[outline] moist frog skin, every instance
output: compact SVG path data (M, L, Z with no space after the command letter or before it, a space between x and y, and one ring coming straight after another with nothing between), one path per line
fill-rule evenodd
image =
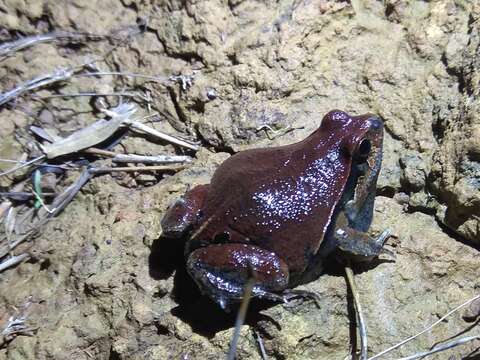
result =
M322 271L325 259L334 253L356 261L368 261L380 254L386 237L372 238L366 234L372 221L376 184L382 161L383 123L379 117L371 114L352 116L343 111L333 110L326 114L317 130L300 142L284 146L242 151L230 157L217 168L209 184L196 186L175 202L167 211L161 222L164 236L177 239L186 238L185 252L188 272L202 292L224 308L241 299L246 282L254 275L255 282L251 296L284 302L292 293L291 289L300 284L314 280Z

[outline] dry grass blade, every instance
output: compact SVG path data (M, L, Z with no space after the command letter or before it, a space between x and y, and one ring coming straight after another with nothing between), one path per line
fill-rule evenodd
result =
M355 282L354 278L354 274L350 266L351 265L346 265L345 270L348 284L352 292L356 313L357 321L357 325L359 329L361 347L360 360L367 360L368 345L366 325L361 306L359 296Z
M387 353L392 351L397 348L412 340L421 335L429 331L444 320L449 316L465 306L478 299L480 299L480 295L477 295L472 298L453 309L431 325L426 328L418 333L408 338L389 348L384 350L383 351L368 359L368 360L372 360L377 358Z
M227 360L235 360L235 356L241 329L244 323L246 316L254 285L255 285L255 278L250 278L245 285L243 297L240 306L237 316L235 324L234 333L231 342L229 352L227 356Z
M126 77L139 78L143 79L162 83L166 83L168 80L168 78L160 76L155 76L135 73L121 72L92 72L90 73L84 73L74 75L77 77L81 77L104 76L117 76Z
M13 208L10 208L5 219L5 232L8 239L13 234L15 227L16 213L16 209L12 207Z
M137 111L133 104L122 104L108 111L112 118L112 119L108 121L104 119L100 119L89 126L75 132L66 138L42 146L42 150L49 159L79 151L96 145L104 141L114 134L118 130L122 123L130 117Z
M29 234L29 229L35 225L31 223L32 216L35 212L34 209L29 209L26 213L21 216L17 216L15 227L15 236L10 236L10 239L6 236L0 240L0 258L1 259L8 255L13 256L13 250L20 244L28 238ZM4 243L5 238L7 240Z
M16 219L17 210L13 207L12 206L9 210L5 219L5 234L7 239L7 243L9 250L10 254L13 255L12 252L12 242L14 231L15 231Z
M81 175L77 178L75 182L66 189L59 195L54 199L51 205L54 209L53 213L43 212L39 211L39 217L41 216L49 218L53 217L57 215L68 205L75 196L81 189L94 175L88 170L84 170Z
M399 360L413 360L425 357L435 353L441 352L474 340L480 340L480 335L476 335L476 336L465 337L455 341L442 345L440 345L436 347L429 351L424 352L415 354L411 356L398 359Z
M1 173L0 172L0 176L4 176L17 171L24 168L34 164L43 160L47 156L43 155L26 162L20 162L20 165L18 165L12 168Z
M71 77L74 73L74 68L61 68L50 74L41 75L36 78L27 81L11 90L4 93L0 94L0 106L23 94L38 88L57 82L63 81Z
M10 55L15 52L34 45L41 43L50 42L58 40L73 40L77 41L91 39L101 39L106 38L112 36L106 35L99 35L87 33L83 33L60 31L54 31L49 33L29 36L25 37L15 40L4 43L0 45L0 58L8 57Z
M36 99L64 98L79 97L119 97L136 98L137 100L141 100L147 102L151 102L151 98L147 95L140 92L130 92L124 91L126 92L113 92L105 93L89 92L62 94L55 94L51 95L41 96L34 95L33 98Z
M40 138L51 143L55 141L60 139L60 137L52 131L49 131L41 127L40 127L33 125L29 127L30 132L31 132Z
M40 43L51 41L56 39L59 35L55 33L49 33L45 34L37 35L32 36L24 37L17 40L6 42L0 45L0 57L4 57L14 52L34 45Z
M10 341L12 339L17 335L21 334L26 335L32 335L33 329L27 326L26 322L28 315L28 309L31 304L31 296L25 302L20 309L16 308L16 314L9 317L6 323L3 328L0 332L0 346L6 342Z
M38 231L38 229L46 223L52 218L58 215L71 201L81 189L94 175L87 170L84 170L74 183L68 187L54 199L50 205L53 209L48 211L42 207L36 213L35 217L32 217L35 213L34 209L28 209L21 220L17 219L17 225L19 222L22 228L21 235L17 235L15 240L7 246L0 246L0 258L6 256L12 248L12 250L21 243L25 241ZM18 264L21 260L16 259L1 265L12 266Z
M15 333L17 333L25 329L26 327L24 323L25 319L24 320L21 316L20 318L16 318L12 316L12 317L9 318L7 323L4 329L2 330L1 335L5 337L9 336Z

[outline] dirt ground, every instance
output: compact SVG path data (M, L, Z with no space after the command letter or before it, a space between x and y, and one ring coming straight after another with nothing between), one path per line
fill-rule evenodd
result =
M130 133L111 149L115 152L146 155L185 154L195 158L183 171L164 174L117 173L94 177L59 216L48 222L37 235L14 251L29 253L27 261L0 273L0 332L10 317L23 317L30 332L0 340L0 359L219 359L228 352L235 314L227 314L202 296L185 272L181 243L163 240L160 221L168 205L193 185L207 183L218 164L239 150L293 143L302 139L318 127L325 112L338 108L357 115L371 111L385 119L384 162L378 186L372 235L390 228L394 236L387 242L396 252L396 261L354 268L368 328L370 356L416 333L480 291L480 39L479 34L480 2L464 0L304 0L286 1L198 0L174 1L0 0L0 39L5 44L23 37L61 31L83 35L46 40L9 52L0 58L0 90L2 94L40 75L93 62L96 71L151 75L157 80L130 76L77 76L26 93L0 105L0 158L17 160L38 156L30 126L34 125L66 135L103 117L100 108L116 106L118 96L51 97L60 94L137 92L121 100L136 103L139 117L156 113L154 120L145 120L152 128L199 143L199 151L186 150L166 142ZM239 342L238 359L262 359L253 329L263 341L268 359L347 359L355 333L351 305L342 271L333 269L302 288L319 293L321 308L308 301L295 307L254 303ZM453 340L453 336L480 336L479 324L466 322L458 311L437 327L381 359L401 358ZM431 357L438 359L479 359L479 339ZM0 178L0 192L9 191L27 176L25 171ZM70 184L79 172L66 173L59 186ZM1 172L13 164L0 162Z

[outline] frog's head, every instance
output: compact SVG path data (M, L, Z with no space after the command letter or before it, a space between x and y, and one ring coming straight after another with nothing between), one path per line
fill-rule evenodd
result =
M366 232L371 221L372 214L363 210L367 208L366 203L371 198L370 194L375 194L377 179L380 171L382 158L383 132L383 121L377 116L372 114L368 114L357 116L351 116L343 111L335 110L329 112L324 118L320 127L321 131L333 138L340 147L344 155L344 159L349 159L351 166L351 174L354 175L355 180L349 183L351 188L347 189L352 195L351 200L346 203L344 210L351 226Z
M378 116L371 114L366 114L358 116L351 116L344 111L334 110L326 114L323 119L320 127L322 132L326 132L331 134L342 141L342 146L356 162L363 162L375 158L375 154L381 154L383 138L383 122ZM375 164L369 163L373 166Z

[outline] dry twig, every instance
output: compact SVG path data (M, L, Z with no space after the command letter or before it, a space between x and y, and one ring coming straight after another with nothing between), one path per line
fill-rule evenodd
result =
M29 255L25 253L17 256L12 256L0 263L0 272L4 271L4 270L13 266L21 262L29 257Z
M175 166L165 166L159 165L157 166L143 166L121 167L106 167L90 168L88 171L92 174L96 175L114 172L140 172L163 171L179 171L187 168L183 165Z
M75 75L75 77L81 77L104 76L119 76L124 77L139 78L152 81L163 83L165 84L168 80L168 78L162 76L158 76L148 75L136 73L121 72L105 71L99 72L81 73Z
M253 328L253 335L258 344L262 360L267 360L267 356L262 338L261 338L260 334L258 334Z
M124 124L128 125L130 129L140 131L147 134L151 135L174 144L188 148L197 152L199 148L198 146L164 133L150 127L149 127L138 121L124 121Z
M131 154L116 154L112 159L113 162L126 163L133 163L156 164L163 164L184 163L188 163L192 161L192 159L190 156L180 155L166 155L150 156Z

